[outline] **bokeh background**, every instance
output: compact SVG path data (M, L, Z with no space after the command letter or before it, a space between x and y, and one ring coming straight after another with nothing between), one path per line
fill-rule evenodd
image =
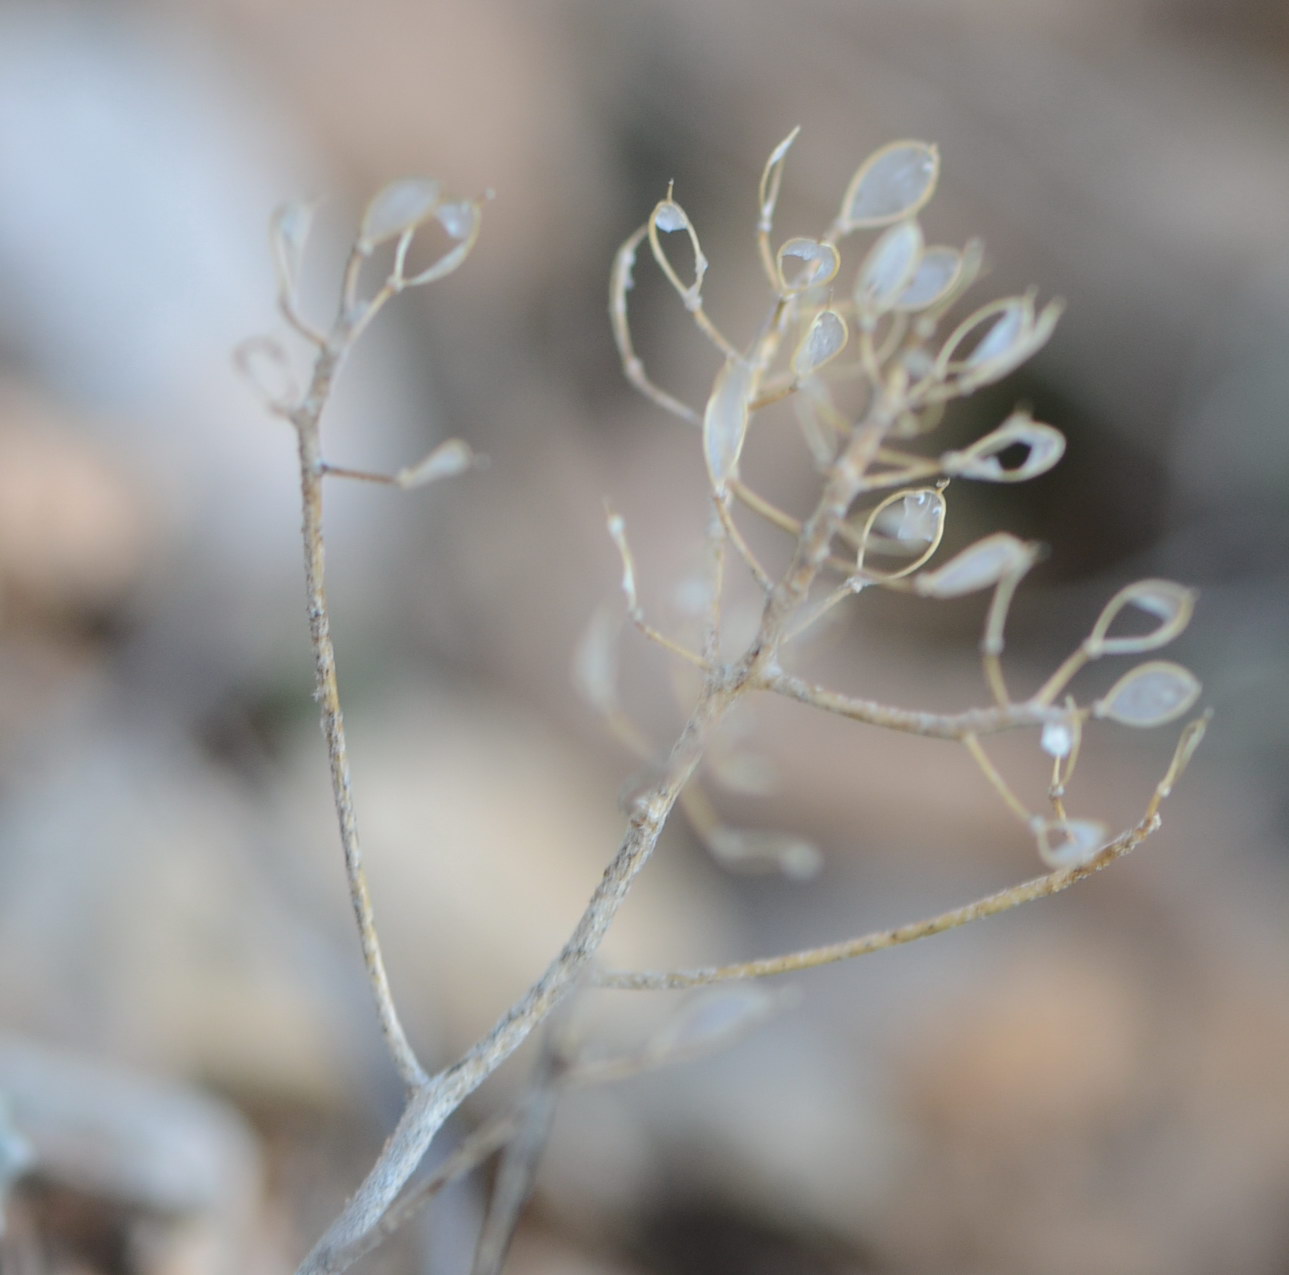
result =
M1032 366L952 419L953 437L971 438L1023 400L1068 432L1066 463L1031 488L952 492L952 536L1003 527L1054 545L1013 614L1010 664L1016 684L1037 684L1127 580L1163 574L1203 590L1195 624L1173 652L1199 672L1217 717L1160 835L1115 869L1054 902L797 981L797 1002L730 1051L565 1100L508 1268L518 1275L865 1272L887 1275L1283 1275L1289 1268L1289 890L1285 838L1289 280L1289 10L1275 0L364 0L195 0L188 4L6 0L0 9L0 1171L32 1157L10 1196L0 1258L5 1274L189 1275L289 1270L370 1163L399 1109L352 938L310 692L290 433L233 374L231 348L277 326L264 226L280 199L328 192L309 285L321 306L362 200L390 177L427 172L461 193L495 190L477 252L458 275L391 308L349 366L327 425L333 461L392 470L454 433L490 456L489 468L414 496L337 484L329 511L335 623L370 870L396 991L424 1054L448 1062L539 972L580 909L619 835L618 796L638 770L572 688L573 650L618 577L601 501L626 515L650 613L670 624L703 529L703 477L694 435L632 394L619 371L605 316L611 253L674 181L711 257L709 306L736 339L754 332L762 300L753 249L756 180L769 149L799 123L777 226L783 236L821 228L862 156L894 136L938 142L944 178L924 221L934 242L984 237L991 269L982 300L1033 284L1069 303L1055 340ZM743 718L735 751L754 752L779 776L776 795L716 794L727 818L808 836L824 855L814 880L727 874L677 821L611 942L614 962L652 967L767 953L922 916L1035 873L1034 850L959 752L767 706ZM976 606L872 605L826 636L817 658L841 688L952 708L979 701ZM1132 821L1167 761L1171 739L1105 730L1082 766L1082 811ZM364 1266L370 1272L464 1272L489 1181L480 1173ZM716 364L673 299L640 272L637 339L659 381L700 402ZM679 721L664 660L629 635L621 648L625 695L661 747ZM627 1042L665 1009L620 998L580 1030ZM453 1122L449 1143L523 1088L522 1057Z

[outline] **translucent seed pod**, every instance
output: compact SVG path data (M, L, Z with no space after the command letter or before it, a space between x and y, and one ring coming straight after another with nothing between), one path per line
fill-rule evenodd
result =
M1183 715L1194 705L1201 692L1201 684L1185 666L1166 661L1150 661L1137 667L1119 679L1107 694L1093 705L1093 715L1133 727L1149 728L1165 724Z
M433 215L449 238L455 241L454 245L426 269L410 277L403 278L403 267L412 238L406 231L400 243L395 273L403 287L415 287L439 280L456 270L465 260L478 237L482 220L482 203L476 199L440 203L433 211Z
M1145 579L1125 586L1107 603L1083 647L1088 656L1094 659L1109 654L1135 654L1160 648L1173 640L1186 628L1192 615L1196 596L1194 591L1174 582L1161 579ZM1159 619L1157 627L1147 633L1114 637L1109 636L1109 630L1119 616L1130 606Z
M916 571L927 562L937 549L944 534L946 504L942 491L932 486L906 491L895 492L883 500L869 513L858 538L856 558L856 575L872 580L885 581L899 579ZM890 572L875 570L865 562L871 553L896 554L902 556L913 555L913 560Z
M594 612L576 648L572 668L573 683L588 704L604 717L616 712L618 705L618 642L621 626L617 609L602 604Z
M931 571L921 573L912 582L914 591L922 596L936 598L952 598L990 588L1007 578L1024 574L1038 558L1039 548L1034 543L1022 541L1009 533L999 532L986 537L965 549L941 566Z
M781 142L777 145L771 153L762 174L759 191L760 217L757 230L768 235L772 228L773 217L779 195L787 154L800 132L799 125Z
M686 212L670 196L655 206L648 223L648 237L655 260L688 309L693 311L701 308L701 290L708 263L702 251L696 231ZM661 242L661 235L683 233L688 237L694 260L692 282L684 283L670 260Z
M974 389L1001 379L1035 354L1049 338L1062 309L1060 302L1051 302L1036 316L1033 293L1020 297L1006 298L981 308L962 322L947 339L936 360L936 371L941 377L956 373L961 389Z
M900 312L913 312L926 309L949 295L957 282L963 266L962 254L955 248L944 246L927 247L922 253L915 272L891 307Z
M398 179L383 187L368 204L363 217L358 238L358 246L361 253L368 254L381 243L397 238L420 224L433 213L441 197L441 182L428 178Z
M837 234L846 234L859 229L881 227L913 215L923 207L932 195L938 178L940 162L937 148L920 141L904 140L888 144L870 156L855 173L845 194L834 229Z
M786 296L826 285L835 277L840 267L840 255L833 245L803 237L788 239L780 248L775 262L781 292Z
M1061 870L1080 867L1092 861L1106 844L1107 826L1099 821L1081 819L1058 820L1034 819L1032 826L1036 837L1040 858L1050 869Z
M628 613L635 619L639 619L642 614L637 591L634 561L627 542L623 517L611 510L607 510L606 525L608 532L619 552L622 567L621 588L627 603Z
M940 458L941 470L947 475L994 482L1023 482L1039 476L1054 467L1063 456L1066 444L1064 435L1052 426L1034 421L1027 412L1019 411L1014 413L1000 426L963 451L949 451ZM1019 465L1004 467L1000 454L1017 445L1027 448L1024 460Z
M814 318L792 357L791 366L794 376L799 377L809 376L838 356L846 345L849 335L846 323L838 313L832 310L822 310Z
M744 360L730 359L718 374L705 410L702 429L704 454L714 493L723 500L727 492L729 481L737 476L737 468L748 427L751 401L756 387L756 369Z
M909 219L890 228L873 245L860 267L854 291L854 300L861 314L877 314L893 307L913 280L918 269L924 244L921 228L915 219Z
M650 1040L647 1049L649 1056L660 1059L670 1059L713 1050L741 1036L771 1016L782 1005L782 998L753 983L706 990L687 998L678 1011Z
M303 259L317 206L317 200L293 200L279 206L273 213L270 224L270 241L279 297L294 305L297 298Z
M416 464L401 469L394 475L397 485L406 489L418 488L448 477L459 475L474 466L478 459L465 440L450 438L440 443Z

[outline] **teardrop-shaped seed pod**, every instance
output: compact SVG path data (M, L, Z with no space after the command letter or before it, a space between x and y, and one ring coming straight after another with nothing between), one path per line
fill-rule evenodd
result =
M719 498L724 498L730 480L735 476L749 421L749 406L756 386L756 369L746 361L730 359L718 374L704 414L703 427L703 449L713 490Z
M803 237L788 239L780 248L775 262L783 295L791 295L828 284L836 275L840 267L840 256L834 245Z
M649 1041L647 1051L651 1058L669 1060L707 1052L731 1042L770 1017L782 1003L782 998L755 984L737 984L718 989L709 989L689 997L674 1015Z
M1172 581L1151 578L1135 582L1121 589L1105 606L1083 648L1094 659L1107 654L1135 654L1160 648L1170 642L1185 629L1192 615L1196 596L1194 591ZM1157 618L1160 622L1156 628L1144 634L1113 637L1107 635L1110 628L1126 607L1134 607Z
M651 250L660 268L682 299L687 308L693 311L701 308L701 290L708 263L702 251L696 231L684 209L669 197L655 206L648 223L648 233ZM661 242L661 235L681 233L687 234L694 258L692 282L685 283L672 264Z
M916 220L910 219L890 228L875 243L863 261L856 281L854 300L861 313L877 314L893 306L912 281L918 268L924 242L921 229Z
M1035 820L1034 827L1040 857L1047 866L1055 870L1063 870L1082 866L1092 861L1107 843L1107 826L1099 821L1081 819L1067 820L1040 820Z
M904 140L891 143L871 155L856 172L844 196L835 229L839 235L859 229L884 226L914 214L931 198L939 173L939 155L935 147L919 141Z
M618 709L618 640L621 624L615 608L603 604L595 610L576 648L572 669L573 683L589 705L604 716L609 716Z
M1014 413L1000 426L963 451L946 452L939 460L945 475L995 482L1023 482L1039 476L1054 467L1064 454L1065 436L1053 426L1034 421L1027 412L1019 411ZM1004 467L1001 454L1016 446L1025 447L1025 458L1017 465Z
M477 457L465 440L450 438L440 443L420 461L414 465L400 469L395 476L396 484L406 489L417 488L445 478L463 473L476 463Z
M370 253L379 244L395 238L418 225L432 214L441 196L441 182L428 178L399 179L386 185L370 201L364 214L358 239L359 250L365 254Z
M270 225L270 241L279 295L294 305L298 290L303 258L318 201L299 199L280 205L273 213Z
M1009 533L999 532L986 537L965 549L937 569L918 575L912 582L915 592L923 596L937 598L957 597L992 587L1006 578L1022 574L1030 568L1038 558L1038 548L1034 543L1022 541Z
M621 588L627 603L628 613L635 619L639 619L642 614L637 593L634 561L626 537L624 519L606 506L606 526L609 534L618 550L622 567Z
M448 236L457 242L430 266L414 276L402 278L402 269L406 253L406 240L401 245L396 271L404 287L420 286L441 279L456 270L465 260L478 237L482 219L482 203L476 199L441 203L433 210L433 215Z
M840 354L847 342L849 334L845 321L836 311L822 310L814 317L804 337L794 353L790 364L795 377L804 377L812 374Z
M879 582L899 579L917 570L927 562L937 549L944 533L946 502L941 491L931 486L892 493L877 505L868 515L859 536L856 557L856 576ZM912 560L889 572L874 569L866 561L872 553L892 554L902 557L914 555Z
M997 358L1008 351L1033 322L1033 295L1005 298L991 303L977 310L962 321L945 342L937 359L937 368L941 373L964 370Z
M782 141L771 152L762 174L759 191L760 217L757 230L767 235L772 228L773 217L779 194L787 153L801 131L799 125Z
M947 297L957 282L963 265L963 255L954 247L936 246L927 248L923 251L915 272L893 305L894 310L905 312L915 312L926 308Z
M1164 724L1186 713L1195 703L1201 692L1201 685L1192 673L1183 666L1169 661L1150 661L1137 667L1119 679L1107 694L1093 706L1093 715L1133 727L1148 728Z

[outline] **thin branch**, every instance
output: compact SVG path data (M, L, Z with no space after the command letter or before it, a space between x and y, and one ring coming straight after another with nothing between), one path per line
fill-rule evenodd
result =
M759 687L811 707L878 727L934 738L956 740L1042 725L1049 721L1065 720L1064 710L1027 702L969 710L954 714L943 714L902 708L835 692L790 674L776 672L759 678Z
M634 990L660 990L689 988L717 983L774 976L839 962L944 933L973 921L1005 912L1022 904L1057 894L1129 853L1160 826L1159 814L1154 813L1109 844L1086 864L1056 872L1021 883L933 917L892 929L880 930L841 942L756 960L720 966L661 972L633 972L611 971L600 974L595 981L599 987Z
M326 593L323 517L323 479L327 469L321 455L320 418L348 342L343 332L318 355L310 387L292 419L298 434L303 519L302 526L310 638L314 656L316 691L329 761L333 798L343 852L349 894L359 933L363 959L376 1003L383 1036L403 1082L411 1091L424 1083L427 1077L403 1028L390 989L374 917L359 838Z

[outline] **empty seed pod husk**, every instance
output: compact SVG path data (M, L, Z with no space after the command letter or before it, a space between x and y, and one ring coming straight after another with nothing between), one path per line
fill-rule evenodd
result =
M437 260L418 274L402 279L403 286L412 287L436 281L453 272L464 262L478 237L482 218L482 205L477 199L440 203L432 214L449 237L457 242ZM403 261L406 255L406 241L400 247L398 272L401 276Z
M796 139L800 131L799 125L781 142L777 145L771 153L762 174L759 191L760 217L758 228L762 233L768 234L772 227L773 216L779 195L784 166L789 149Z
M1106 844L1107 826L1101 822L1083 819L1065 820L1041 820L1035 820L1034 827L1040 858L1050 869L1059 870L1080 867L1094 859Z
M995 482L1024 482L1039 476L1054 467L1063 455L1066 445L1064 435L1052 426L1035 421L1025 412L1016 412L997 428L966 449L945 453L940 459L941 468L946 475ZM1000 458L1002 453L1019 444L1027 449L1025 459L1018 465L1006 468Z
M1156 649L1170 642L1185 629L1192 615L1196 596L1194 591L1172 581L1151 578L1135 582L1124 587L1106 604L1083 648L1092 659L1108 654L1134 654ZM1160 622L1156 628L1147 633L1137 635L1109 636L1108 630L1126 607L1134 607L1157 618Z
M790 364L795 377L809 376L839 355L845 346L849 335L845 321L836 311L822 310L814 317L804 337L794 353Z
M1133 727L1149 728L1165 724L1185 714L1195 703L1201 692L1201 686L1197 678L1185 667L1169 661L1150 661L1137 667L1119 679L1107 694L1093 706L1093 715Z
M922 232L916 220L910 219L891 227L875 243L863 261L857 277L854 293L855 304L861 313L876 314L892 307L915 277L924 244Z
M295 302L304 255L318 201L301 199L287 202L276 209L270 222L270 239L279 295L291 303Z
M708 1051L737 1038L769 1017L782 1002L780 997L761 986L745 984L709 990L688 997L678 1011L650 1040L647 1052L654 1057L667 1058Z
M995 586L1004 579L1022 574L1032 566L1038 555L1038 547L1003 531L986 537L965 549L937 569L919 574L912 582L915 592L923 596L937 598L957 597Z
M422 459L414 465L400 469L395 476L396 483L401 487L409 489L423 486L436 481L463 473L476 463L476 456L467 443L460 439L452 438L443 441Z
M943 246L925 248L918 262L916 270L894 303L892 308L898 311L914 312L924 309L947 297L957 283L963 264L962 254L955 248Z
M379 244L398 237L417 226L432 214L441 196L441 183L431 178L412 178L393 181L379 191L368 204L362 222L358 240L360 251L368 254Z
M840 235L859 229L881 227L913 215L929 200L934 190L939 171L939 155L935 147L919 141L905 140L888 144L870 156L856 172L845 194L835 228Z
M756 369L744 360L730 358L718 374L704 414L702 434L704 454L713 489L718 497L724 497L729 481L736 476L738 463L749 423L749 406L756 387Z
M834 245L803 237L796 237L786 241L777 252L776 265L781 290L786 296L829 284L840 268L840 256Z
M899 579L919 569L936 551L944 532L946 501L938 488L926 487L890 494L869 513L860 533L856 557L856 572L863 577L878 581ZM875 571L866 564L867 555L876 552L914 555L913 560L890 572Z
M697 234L687 214L680 205L669 197L655 205L648 224L648 234L652 252L659 266L682 299L689 310L701 308L701 290L708 263L702 251ZM683 232L688 237L694 258L693 279L689 284L683 282L662 245L660 235Z

